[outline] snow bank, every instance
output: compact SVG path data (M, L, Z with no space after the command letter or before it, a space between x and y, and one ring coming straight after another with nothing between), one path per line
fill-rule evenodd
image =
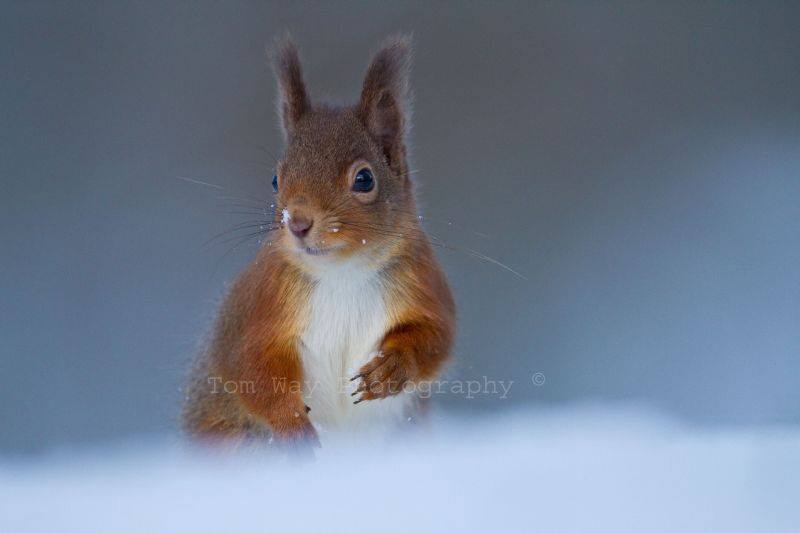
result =
M139 445L136 451L120 450L28 462L0 462L0 532L105 531L496 531L775 532L800 530L797 502L800 495L800 431L779 429L723 431L691 430L654 415L626 410L581 410L544 413L527 412L490 419L478 424L440 423L434 432L390 444L365 443L334 446L321 451L313 462L296 463L251 456L210 456L171 445Z

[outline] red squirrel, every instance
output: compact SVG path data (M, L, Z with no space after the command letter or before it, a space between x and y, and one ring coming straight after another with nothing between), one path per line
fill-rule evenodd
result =
M312 103L307 93L296 48L288 38L278 44L272 59L278 87L278 109L286 147L273 178L275 197L271 236L232 286L221 307L210 342L196 368L183 415L188 433L199 438L240 439L268 437L284 443L319 442L317 429L347 431L403 422L415 405L414 385L435 378L450 354L455 328L455 308L451 292L418 217L407 158L406 136L409 125L409 95L410 39L400 36L386 41L367 69L358 103L344 108Z

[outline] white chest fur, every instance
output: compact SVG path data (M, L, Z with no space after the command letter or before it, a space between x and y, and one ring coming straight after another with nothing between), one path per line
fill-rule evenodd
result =
M342 264L328 265L321 272L310 298L308 327L302 337L302 357L305 385L305 399L311 410L310 415L312 422L323 433L330 431L360 429L372 431L387 429L404 419L411 399L405 394L381 400L368 401L354 405L350 394L357 384L349 381L363 364L375 356L380 341L389 326L384 291L375 271L351 262Z

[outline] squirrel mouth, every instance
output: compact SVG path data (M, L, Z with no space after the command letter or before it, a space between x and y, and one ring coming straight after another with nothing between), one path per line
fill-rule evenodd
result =
M319 256L326 255L331 252L331 249L326 249L311 247L306 247L302 250L307 254L315 256Z

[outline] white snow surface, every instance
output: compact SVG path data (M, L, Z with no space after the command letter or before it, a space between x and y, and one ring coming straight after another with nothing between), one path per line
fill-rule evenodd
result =
M54 454L36 459L0 460L0 532L141 531L386 531L705 532L800 532L800 432L797 428L695 429L646 411L618 407L516 412L469 422L435 418L427 428L391 442L342 442L318 451L314 460L288 460L263 451L221 455L193 450L180 443L138 443L128 447Z

